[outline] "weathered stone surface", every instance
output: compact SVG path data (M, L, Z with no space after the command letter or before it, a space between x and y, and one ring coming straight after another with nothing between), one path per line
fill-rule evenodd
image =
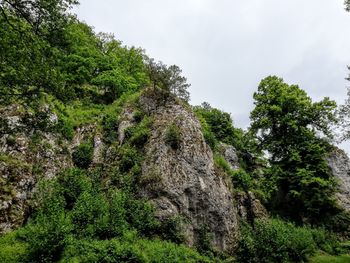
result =
M348 211L350 211L350 160L346 153L342 149L335 148L329 155L327 158L327 161L332 173L339 181L339 191L336 195L339 202L342 207Z
M224 158L229 165L232 170L236 170L240 168L239 160L238 158L236 148L231 145L226 144L224 143L220 143L220 149Z
M59 172L68 167L72 166L68 142L61 139L56 134L43 131L32 126L38 121L23 108L12 104L11 106L0 109L1 114L0 119L2 135L0 141L0 233L7 232L21 225L24 221L27 215L28 209L28 203L34 190L39 177L48 178L52 178ZM57 116L49 112L48 106L43 108L47 116L47 125L54 125L57 121Z
M121 116L122 116L122 119L119 124L118 129L118 140L121 145L124 141L125 137L125 130L131 126L132 126L133 117L133 113L132 109L128 108L126 108L123 112Z
M143 107L151 110L154 121L152 133L146 148L146 159L143 164L141 181L144 182L142 194L154 202L158 210L158 218L164 219L180 215L186 218L188 223L185 230L188 245L194 246L198 240L198 232L205 226L209 228L213 235L213 246L224 251L233 246L238 234L238 227L237 216L232 195L224 179L215 174L212 150L205 142L201 131L200 123L191 111L178 103L170 102L163 106L157 107L156 102L150 98L140 98ZM165 143L165 134L168 126L173 123L180 129L181 135L179 148L175 150Z
M253 223L254 219L261 218L266 218L268 217L268 213L264 206L261 204L260 200L255 197L254 193L250 192L237 192L235 195L236 205L237 203L238 214L242 220L243 220L249 223Z

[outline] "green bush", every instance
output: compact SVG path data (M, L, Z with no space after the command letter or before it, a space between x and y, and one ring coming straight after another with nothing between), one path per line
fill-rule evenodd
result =
M114 113L115 114L105 115L103 118L102 122L104 134L104 140L111 143L117 140L118 134L119 119L118 118L116 114Z
M252 187L253 182L251 177L249 173L248 173L242 169L237 169L239 170L231 170L230 174L235 188L237 188L247 191Z
M213 258L209 258L201 255L195 251L182 245L178 245L160 240L153 240L141 239L131 232L121 239L114 239L101 241L95 240L73 240L64 252L62 262L111 262L121 262L144 263L161 263L165 262L170 263L180 263L184 262L193 263L200 263L218 262L220 261Z
M74 128L73 124L70 120L61 118L61 119L58 120L58 123L56 127L56 130L63 135L63 137L69 140L73 139L74 135Z
M275 219L270 220L257 220L254 225L254 229L249 226L244 227L241 234L241 238L238 245L237 258L239 262L265 263L272 262L305 262L308 256L313 255L318 247L313 237L313 233L310 229L303 227L296 227L294 224Z
M18 237L18 232L14 231L2 236L0 236L0 258L1 262L8 263L15 263L22 262L25 255L27 249L27 245L25 242L18 240L17 235Z
M229 174L231 171L230 165L227 162L223 156L219 155L214 155L214 163L216 167Z
M121 157L120 164L119 162L119 167L121 172L127 172L141 161L141 157L138 151L134 148L133 148L126 145L122 148L121 148L119 153Z
M93 147L92 143L81 143L77 148L72 154L73 164L80 168L87 169L91 163L93 158Z
M185 241L185 237L182 226L184 223L184 218L183 218L179 216L175 216L165 220L162 222L160 227L161 237L166 240L179 244L183 243Z
M174 123L167 127L167 128L165 132L165 141L171 148L175 149L175 150L179 148L181 140L181 132L177 125Z
M215 151L217 147L217 141L214 134L211 131L207 130L203 130L203 135L206 142L210 147L213 151Z

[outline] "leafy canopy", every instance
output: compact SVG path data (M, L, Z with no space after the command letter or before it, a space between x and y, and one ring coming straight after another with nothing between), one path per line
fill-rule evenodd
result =
M276 180L277 188L273 202L273 206L278 212L299 222L306 219L312 223L318 221L320 215L324 216L331 213L336 213L336 209L333 194L336 188L336 184L328 168L325 158L329 150L327 139L331 138L330 126L335 121L334 110L336 106L335 102L325 98L319 102L313 102L307 94L296 85L287 85L282 79L275 76L271 76L262 80L254 97L255 108L251 113L251 129L257 136L261 149L268 151L271 166L270 173L271 179Z

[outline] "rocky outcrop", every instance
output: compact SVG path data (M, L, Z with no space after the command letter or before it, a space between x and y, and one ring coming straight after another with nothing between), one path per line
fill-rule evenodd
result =
M336 195L337 199L338 199L339 203L345 210L350 211L350 160L346 153L340 149L336 148L328 155L327 160L328 164L331 170L333 175L338 179L339 183L339 191Z
M141 174L138 179L140 185L138 194L154 203L157 210L156 215L161 221L178 217L183 218L183 231L188 245L193 246L202 241L203 231L209 231L212 238L212 246L220 250L229 250L235 246L238 235L238 216L230 182L223 174L217 173L214 167L213 154L202 135L200 123L190 108L173 98L166 98L162 95L157 97L147 92L139 99L140 108L153 119L152 129L149 139L144 147L144 160ZM23 223L28 213L29 201L39 178L51 178L61 171L73 165L72 158L72 153L80 143L91 140L94 147L92 165L102 165L112 169L119 162L113 162L117 155L116 150L125 143L125 130L135 125L134 114L135 109L126 106L119 117L118 134L115 142L108 143L103 137L103 132L95 124L85 125L76 129L72 140L68 141L57 133L43 130L39 127L47 127L57 122L57 116L51 113L49 108L45 108L45 123L40 124L37 129L32 123L36 117L32 115L32 121L28 122L27 110L14 108L5 112L0 120L1 124L0 131L3 132L0 142L0 180L1 188L0 211L0 232L6 232L19 226ZM167 132L170 125L177 127L179 132L179 142L176 148L166 142ZM226 146L223 154L229 159L233 169L238 167L238 160L233 147Z
M266 209L261 203L260 201L252 192L248 191L249 192L237 192L235 195L236 205L238 210L238 214L243 221L247 222L252 224L253 223L255 219L267 218L268 217L268 213Z
M231 145L226 144L224 143L220 143L220 150L222 155L226 161L229 165L232 170L236 170L240 168L239 160L236 149Z
M35 115L22 106L16 105L12 105L0 109L0 129L1 133L0 146L0 233L7 232L21 225L25 219L28 212L28 203L37 182L39 178L51 178L63 169L72 165L72 163L69 153L69 145L58 137L48 131L47 130L57 123L57 116L50 111L49 107L43 106ZM46 128L46 132L42 127Z
M145 159L142 168L142 179L143 185L142 194L154 203L158 209L157 215L162 221L177 215L185 218L187 223L184 230L188 245L192 246L199 242L201 230L205 227L210 231L213 237L212 245L221 250L226 250L233 246L238 233L237 213L234 205L234 201L229 187L223 178L215 173L213 157L213 153L204 140L199 122L191 110L174 101L170 101L162 106L158 101L149 96L140 98L141 107L149 110L154 119L153 130L146 148ZM179 128L180 136L179 147L175 149L166 143L167 129L171 124Z

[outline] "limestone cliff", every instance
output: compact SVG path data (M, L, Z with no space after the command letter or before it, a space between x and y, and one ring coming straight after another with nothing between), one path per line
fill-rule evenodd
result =
M330 154L327 159L330 168L334 176L338 179L339 183L339 191L336 196L341 206L350 212L350 160L346 153L342 149L335 148Z
M142 178L155 178L147 183L142 191L144 195L153 201L158 209L158 215L161 219L179 215L185 217L188 223L185 228L188 245L194 245L198 240L198 235L202 227L208 227L213 235L213 245L220 249L227 249L232 245L237 237L238 229L237 214L229 185L222 177L215 173L213 155L211 150L204 140L199 122L191 110L186 108L180 104L171 101L164 105L159 106L158 102L150 97L141 97L142 108L147 108L155 120L151 136L146 148L146 159L142 168ZM178 148L174 149L165 143L165 132L170 125L176 125L180 132L180 143Z
M190 108L176 99L168 99L165 103L161 98L146 92L139 98L138 107L153 119L150 136L143 149L144 155L138 189L139 195L153 202L157 211L156 215L161 221L175 217L181 217L183 221L183 228L186 243L191 246L195 246L199 241L204 228L212 237L212 246L220 250L228 250L235 246L238 235L238 214L230 180L217 173L215 168L212 151L203 138L200 123ZM128 106L124 108L121 114L119 124L116 128L117 137L115 142L106 143L100 130L95 123L76 128L72 139L68 140L46 128L56 124L58 118L47 105L41 110L45 116L45 122L39 125L33 124L36 120L37 115L30 116L27 110L21 106L11 106L1 109L0 171L1 187L0 212L0 232L6 232L23 224L30 212L30 204L31 196L39 179L53 177L62 170L73 166L72 153L79 144L88 138L93 141L93 161L90 168L96 165L105 166L109 168L118 164L111 161L115 159L113 149L123 146L125 135L125 130L134 125L133 114L135 108ZM165 135L169 125L174 125L179 129L180 135L179 146L175 149L166 142Z

